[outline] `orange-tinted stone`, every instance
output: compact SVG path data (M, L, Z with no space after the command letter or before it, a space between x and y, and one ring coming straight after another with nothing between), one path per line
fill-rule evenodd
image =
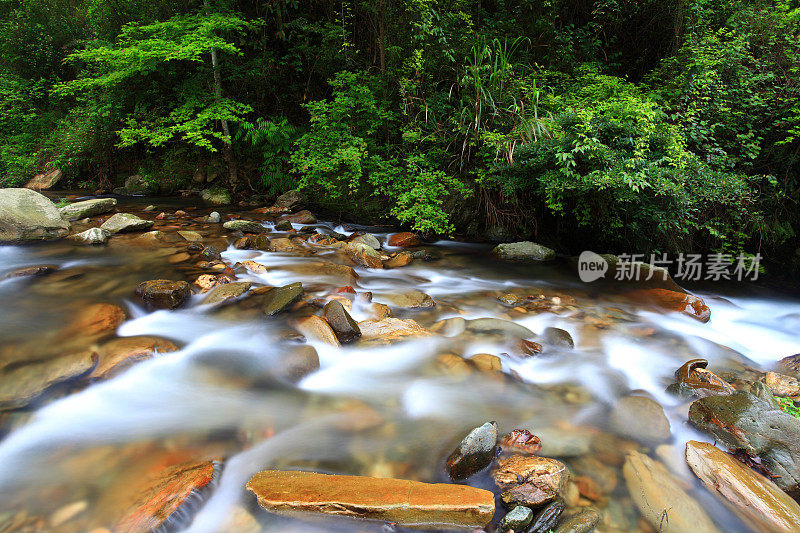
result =
M643 290L634 291L631 295L634 299L653 304L661 308L682 313L703 322L708 322L711 315L710 309L702 299L696 296L690 294L664 289L645 289Z
M418 246L422 243L416 234L409 232L402 232L400 233L394 234L389 237L388 242L389 246L408 247Z

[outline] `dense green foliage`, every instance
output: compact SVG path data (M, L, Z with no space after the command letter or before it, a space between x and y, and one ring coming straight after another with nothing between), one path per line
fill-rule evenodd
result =
M491 238L530 237L574 251L589 246L602 251L759 251L780 260L796 258L800 185L800 2L796 0L646 0L490 1L394 0L324 0L312 3L283 0L134 1L112 6L99 0L3 0L0 7L0 181L6 184L21 184L37 172L58 167L74 185L111 188L136 172L171 188L224 186L241 195L272 197L293 187L305 188L320 207L347 216L395 221L426 233L464 232Z

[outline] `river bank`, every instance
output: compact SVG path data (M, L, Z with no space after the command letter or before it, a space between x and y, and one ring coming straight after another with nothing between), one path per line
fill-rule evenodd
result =
M201 531L376 531L422 524L432 527L505 528L564 531L707 531L788 530L800 523L797 506L781 489L796 493L797 420L777 407L772 396L798 396L794 361L777 362L800 351L796 333L800 303L775 293L640 293L665 289L580 283L568 262L506 262L491 256L489 245L444 241L430 243L382 228L329 225L298 205L212 209L189 199L117 198L114 205L71 222L67 233L107 242L96 246L64 238L50 242L0 247L1 275L19 274L0 282L0 325L2 346L0 462L7 466L0 475L5 530L134 531L160 527ZM749 450L731 463L703 445L716 440L719 448ZM702 299L702 306L676 308L673 295ZM707 473L724 464L732 474L715 480ZM758 501L730 497L752 487ZM754 412L764 423L746 424ZM311 472L350 477L312 477Z

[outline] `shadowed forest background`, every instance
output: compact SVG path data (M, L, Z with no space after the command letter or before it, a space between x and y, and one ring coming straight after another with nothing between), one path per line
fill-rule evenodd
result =
M289 189L304 188L318 208L348 219L401 224L421 232L494 240L528 237L575 252L588 247L610 252L757 252L795 272L800 264L798 245L800 180L800 1L705 0L493 1L429 0L317 1L3 0L0 4L0 184L21 186L37 173L59 168L68 186L111 191L132 175L141 175L149 193L207 189L253 203L264 203Z

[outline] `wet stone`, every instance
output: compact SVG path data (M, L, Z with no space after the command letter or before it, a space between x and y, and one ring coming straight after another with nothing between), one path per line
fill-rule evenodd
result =
M99 228L91 228L82 232L68 236L67 239L77 243L88 245L94 245L105 244L108 240L111 234L109 231Z
M686 362L675 372L676 383L669 386L667 390L684 398L700 398L709 396L728 395L736 390L729 384L712 372L706 369L709 361L697 358Z
M591 533L602 519L597 510L591 508L587 508L563 520L559 526L554 530L554 533Z
M543 333L543 339L545 343L554 346L566 348L574 348L574 342L570 334L566 331L562 329L553 327L546 327Z
M497 426L495 422L488 422L471 431L461 442L455 450L451 453L446 462L446 470L452 480L463 480L488 466L496 454L497 448Z
M466 330L478 334L483 334L506 335L521 338L535 338L536 336L532 331L524 326L515 323L511 321L495 318L480 318L466 321Z
M503 453L520 453L534 455L541 451L542 447L541 439L526 429L516 429L503 436L499 443Z
M496 469L493 474L493 478L498 487L504 491L500 497L506 505L538 506L553 500L564 492L569 476L566 465L554 459L542 457L517 455L513 455L505 459L498 460Z
M343 343L351 342L361 336L361 331L356 321L349 314L340 301L334 300L330 300L325 306L323 310L323 316L331 327L339 340Z
M293 227L292 223L288 220L284 220L275 224L274 229L277 231L290 231L294 228Z
M421 241L417 235L413 233L409 232L401 232L389 236L388 243L389 246L402 247L410 247L419 246L421 243Z
M241 231L245 233L264 233L268 231L267 228L258 222L245 220L232 220L224 223L222 228L233 231Z
M320 363L318 354L315 348L309 345L298 345L287 350L282 356L274 368L273 371L278 377L292 383L298 382L307 375L312 373L319 369Z
M137 286L135 293L143 300L154 307L166 309L174 309L180 306L188 299L190 292L188 283L184 281L160 280L151 280L142 283Z
M303 293L302 283L297 282L289 285L274 288L266 294L262 308L265 315L269 316L273 316L285 310L300 299Z
M59 268L54 265L37 265L33 266L20 268L10 272L0 277L0 280L28 277L33 277L45 275L55 271Z
M314 315L299 319L293 323L296 330L309 340L314 340L335 346L339 346L339 342L334 332L326 320L318 316Z
M100 226L99 228L107 231L112 234L130 231L139 231L151 228L154 223L131 214L125 213L118 213L113 215Z
M381 248L381 244L379 240L373 235L368 233L364 233L351 238L350 241L352 243L360 243L370 247L375 250L379 250Z
M59 209L62 218L71 221L106 213L114 209L118 201L114 198L100 198L72 203Z
M400 252L384 262L384 268L398 268L406 266L413 262L413 257L410 253L406 252Z
M526 533L547 533L555 530L561 516L566 507L564 500L558 498L548 504L538 511Z
M249 290L252 284L251 282L231 282L224 284L218 285L209 291L202 303L205 304L215 304L227 301L241 296Z
M530 524L533 519L534 515L532 510L523 506L516 506L502 518L498 525L497 531L502 532L506 532L510 530L517 532L525 531L525 528Z
M763 379L764 382L774 396L783 397L794 397L800 395L800 384L797 378L774 372L767 372Z
M45 360L19 361L11 361L0 364L0 374L3 378L0 382L0 410L21 408L36 400L46 392L53 387L85 376L95 368L97 361L97 355L91 352L85 352L60 356Z
M638 441L644 444L653 444L662 442L669 439L671 432L670 424L660 404L649 398L641 396L629 396L619 400L612 408L609 417L609 423L611 427L618 435Z

